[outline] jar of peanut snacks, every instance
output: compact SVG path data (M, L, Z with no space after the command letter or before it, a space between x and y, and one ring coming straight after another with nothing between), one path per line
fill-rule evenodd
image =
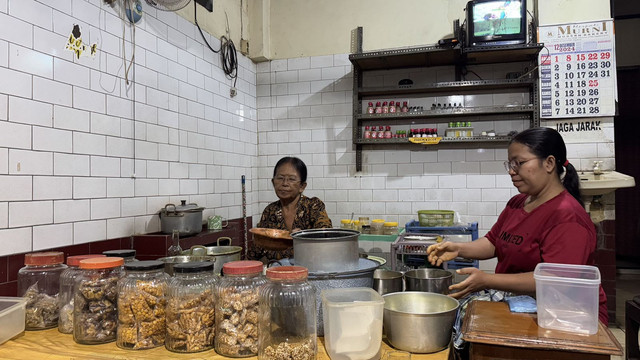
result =
M164 263L160 261L135 261L124 264L125 277L118 281L118 313L117 346L124 349L148 349L164 345L165 337L165 322L166 290L169 277L164 271Z
M105 255L99 254L88 254L86 255L76 255L67 257L67 264L68 268L63 271L60 276L60 289L58 297L59 307L58 331L65 334L72 334L73 329L74 294L73 289L75 278L80 274L79 263L82 260L97 257L105 257Z
M169 282L167 295L168 299L168 305L166 311L166 318L167 332L164 346L171 351L185 353L194 353L214 348L215 324L214 292L217 281L213 272L214 262L190 262L176 264L173 268L174 276Z
M216 288L216 301L215 325L216 329L215 340L215 349L218 354L230 357L245 357L256 356L258 352L258 306L259 301L258 290L266 281L263 275L263 264L259 261L246 260L228 262L223 265L223 276Z
M79 265L81 272L76 278L74 285L74 317L73 321L74 327L73 336L75 341L80 344L102 344L116 340L116 330L118 321L117 304L117 284L123 274L122 267L125 259L118 257L99 257L82 260Z
M297 359L302 360L314 360L317 356L316 321L316 289L307 281L308 269L300 266L281 266L267 269L266 273L267 283L260 288L259 312L260 316L258 325L259 345L259 351L258 358L262 360Z

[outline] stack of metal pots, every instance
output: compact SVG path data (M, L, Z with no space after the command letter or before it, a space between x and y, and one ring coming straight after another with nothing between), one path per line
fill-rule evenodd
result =
M320 292L324 289L334 288L373 287L373 272L380 266L378 262L360 257L358 250L358 239L360 232L346 229L311 229L296 232L291 235L293 239L294 258L280 260L281 265L297 265L306 267L309 271L308 279L316 287L318 319L318 336L324 336L324 328Z

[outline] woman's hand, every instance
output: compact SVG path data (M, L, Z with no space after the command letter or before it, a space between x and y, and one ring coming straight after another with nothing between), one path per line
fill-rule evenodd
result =
M486 288L486 280L487 276L491 276L474 267L469 267L456 270L456 273L460 275L468 275L468 277L463 281L457 284L449 286L449 296L453 297L457 299L461 298L470 293L482 290Z
M428 259L431 264L435 266L439 266L443 263L454 259L458 256L459 252L459 244L452 242L442 242L444 243L435 244L428 247L427 250Z

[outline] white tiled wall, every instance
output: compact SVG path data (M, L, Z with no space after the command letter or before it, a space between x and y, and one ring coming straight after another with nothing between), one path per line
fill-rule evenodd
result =
M382 147L363 150L363 172L355 172L355 152L352 143L352 73L347 54L279 60L257 64L257 91L259 139L258 154L258 168L259 210L276 199L270 181L274 165L281 156L298 156L306 163L309 171L306 195L322 198L335 227L339 225L340 219L361 216L397 221L402 225L417 218L417 211L424 209L448 209L457 211L462 222L479 222L479 236L484 235L494 223L509 198L517 193L502 165L507 156L506 148L428 149L416 146L410 150L405 148ZM565 136L570 160L579 169L586 169L593 159L604 160L608 169L613 169L613 119L602 118L603 130L586 137L582 134ZM424 98L413 103L428 108L434 103L462 102L467 106L479 106L495 104L529 104L528 95L520 93L507 93L494 96L490 94ZM364 79L365 86L379 86L393 84L406 76L431 82L453 80L453 72L445 68L435 68L430 71L401 72L389 75L385 72L369 74ZM495 129L499 134L528 127L528 120L476 121L472 118L473 125L478 129ZM516 64L504 66L479 66L474 71L479 75L487 79L496 73L519 70ZM493 269L496 263L490 261L480 263L483 269ZM443 134L447 124L437 124L439 133ZM555 126L553 122L543 122L544 126ZM608 198L610 211L614 198Z
M118 6L113 8L97 0L65 0L47 1L21 0L0 3L0 255L44 249L160 230L157 213L165 204L183 199L206 207L205 216L216 214L234 218L242 217L241 176L247 175L247 215L253 215L252 181L257 160L256 64L239 55L238 95L230 99L229 92L232 82L225 77L217 55L208 50L194 25L174 13L157 11L145 5L142 20L136 24L135 35L130 25L125 26L125 51L122 44L123 28ZM79 24L84 44L97 43L97 56L76 58L65 46L74 24ZM123 55L130 59L135 49L135 64L129 72L129 84L125 82ZM219 40L206 36L214 49L220 46Z

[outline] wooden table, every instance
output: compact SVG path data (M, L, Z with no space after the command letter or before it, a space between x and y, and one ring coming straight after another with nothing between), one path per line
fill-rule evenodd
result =
M214 350L191 354L182 354L171 352L162 347L146 350L124 350L117 347L115 342L99 345L82 345L74 343L72 335L62 334L55 329L36 331L28 331L0 346L0 359L5 360L55 360L68 359L81 360L118 359L198 359L215 360L232 359L216 354ZM431 354L412 354L412 360L447 360L449 351L445 350ZM325 350L323 338L318 338L318 360L330 360ZM383 354L392 349L384 340L381 348ZM244 359L255 360L257 356Z
M622 347L607 327L600 323L598 332L593 335L586 335L538 327L535 314L511 313L506 302L473 301L469 306L466 313L462 329L463 339L470 343L470 359L475 360L482 360L515 359L519 360L566 359L594 360L609 359L611 355L622 355Z

